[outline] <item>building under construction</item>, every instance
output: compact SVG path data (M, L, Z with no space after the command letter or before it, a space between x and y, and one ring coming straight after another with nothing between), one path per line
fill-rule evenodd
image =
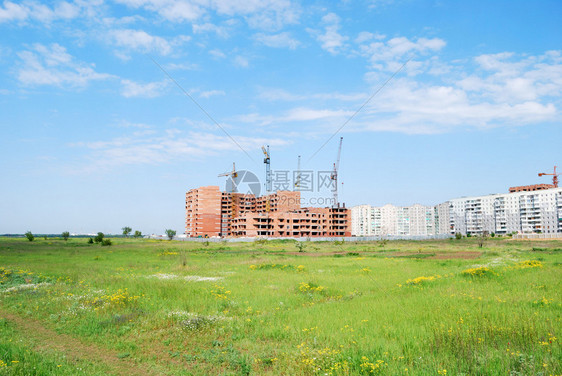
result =
M186 194L186 223L185 232L188 237L331 237L342 237L351 235L350 211L343 206L320 208L301 208L301 199L299 191L280 191L258 197L252 194L247 194L232 192L221 192L218 186L208 186L190 190Z

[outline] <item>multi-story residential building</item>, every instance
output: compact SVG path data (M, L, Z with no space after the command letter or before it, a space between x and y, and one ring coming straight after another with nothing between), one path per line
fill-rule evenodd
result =
M368 205L362 205L351 208L352 228L352 235L359 236L430 236L449 233L449 208L448 204L442 204L435 206L425 206L417 204L406 207L400 207L388 204L381 207L375 207Z
M406 207L399 207L392 205L377 207L362 205L351 208L352 228L352 236L383 236L387 235L404 236L427 236L460 233L464 235L471 234L494 233L500 235L516 232L521 233L562 233L562 188L553 188L545 189L543 185L510 188L511 193L459 198L434 206L415 205Z
M560 208L562 204L562 188L552 188L535 190L514 190L512 193L460 198L449 201L450 215L450 233L473 234L491 233L504 234L515 232L522 233L553 233L562 232L562 212Z
M211 237L246 236L291 237L342 237L351 235L350 211L344 207L316 208L301 208L300 192L282 191L258 197L251 194L221 192L218 186L209 186L190 190L186 194L186 223L185 232L188 237L207 236Z
M450 217L449 202L445 202L437 205L433 207L434 211L435 229L435 234L441 235L442 234L450 234Z

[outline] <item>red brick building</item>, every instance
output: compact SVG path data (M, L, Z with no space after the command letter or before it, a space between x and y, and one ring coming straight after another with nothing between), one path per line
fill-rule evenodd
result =
M555 186L551 184L535 184L533 185L521 186L511 187L509 188L509 192L511 193L529 191L533 191L544 190L548 189L555 188Z
M221 192L218 186L208 186L190 190L186 194L186 223L185 232L188 237L211 236L227 237L232 236L253 237L257 236L280 237L334 237L351 236L350 211L344 207L336 208L301 208L300 199L300 192L282 191L259 197L249 194Z

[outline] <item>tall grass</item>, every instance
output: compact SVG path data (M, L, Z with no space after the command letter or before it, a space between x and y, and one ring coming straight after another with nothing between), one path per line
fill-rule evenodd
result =
M257 243L223 244L114 239L111 248L87 244L84 239L25 242L21 239L0 239L0 266L11 273L0 274L0 302L2 309L91 343L163 373L178 374L283 374L305 375L314 374L354 375L359 374L464 374L468 375L561 374L560 340L561 297L559 241L528 242L490 239L481 250L473 239L416 242L392 241L382 247L377 243L314 243L299 255L293 242L270 241ZM475 259L445 258L452 253L482 250L481 256ZM26 367L40 364L44 346L36 346L37 357L21 358ZM11 360L6 354L14 345L4 340L0 359Z

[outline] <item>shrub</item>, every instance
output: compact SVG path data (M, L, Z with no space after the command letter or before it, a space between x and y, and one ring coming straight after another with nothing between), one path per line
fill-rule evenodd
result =
M305 249L307 245L306 243L301 241L297 241L296 244L296 246L299 251L299 253L301 253L305 252Z
M104 238L104 234L102 232L98 232L96 236L94 238L94 242L96 243L100 243L102 242Z
M136 238L138 238L142 236L142 232L138 230L135 230L134 235L132 235Z
M94 240L91 236L88 240L88 244L93 244L94 242Z
M458 232L455 234L455 238L458 240L462 239L463 236L462 235L460 232Z
M25 233L26 238L30 241L30 242L34 240L35 237L34 236L31 232L32 231L29 231Z
M112 243L111 239L104 239L101 241L101 245L104 246L111 246L112 244Z
M62 233L61 236L65 241L67 241L70 235L71 234L67 231L66 231Z

